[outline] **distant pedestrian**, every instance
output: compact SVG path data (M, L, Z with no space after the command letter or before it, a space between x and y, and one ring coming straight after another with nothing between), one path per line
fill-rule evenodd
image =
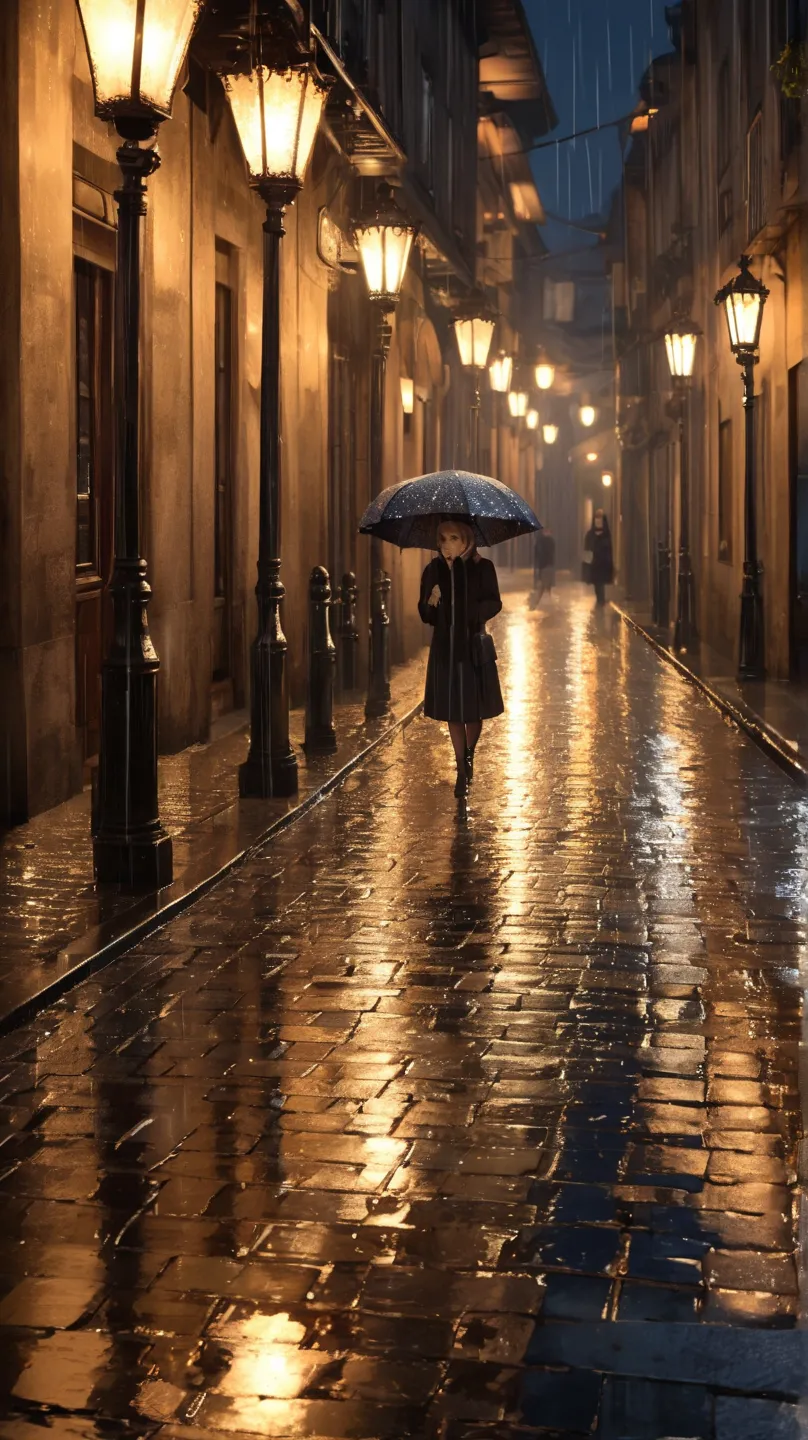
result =
M605 587L613 582L614 573L612 539L608 519L604 510L599 508L595 511L592 527L585 536L584 549L583 580L594 587L597 605L602 606L606 604Z
M550 530L546 528L538 532L534 550L534 585L537 592L537 598L540 603L545 591L551 596L555 583L556 545L555 538Z
M484 721L500 715L504 709L498 675L494 642L484 627L502 608L494 563L478 555L472 528L463 522L447 519L439 525L437 536L439 554L423 571L418 609L424 623L434 626L427 670L424 709L425 717L447 722L457 764L456 797L465 797L473 777L473 759Z

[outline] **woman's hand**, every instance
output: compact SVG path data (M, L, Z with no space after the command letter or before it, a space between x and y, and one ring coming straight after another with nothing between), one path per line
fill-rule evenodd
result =
M427 602L431 607L437 607L441 600L440 586L436 583L432 589Z

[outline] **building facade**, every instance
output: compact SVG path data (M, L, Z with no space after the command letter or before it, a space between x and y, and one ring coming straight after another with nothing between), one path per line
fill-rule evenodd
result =
M699 635L731 662L738 654L739 604L745 552L744 431L741 373L731 353L724 316L713 302L718 289L734 274L742 252L751 255L753 271L768 288L755 384L756 511L764 613L766 671L774 679L798 678L806 672L806 464L808 425L806 300L805 151L802 136L806 15L802 0L685 0L668 8L672 49L647 71L626 151L622 203L623 252L615 268L618 416L621 447L622 571L631 596L652 604L663 624L675 614L681 483L677 421L662 338L670 320L687 313L702 331L686 417L691 463L689 513ZM778 61L785 53L796 73L794 93L785 93Z
M541 206L525 164L483 175L484 129L492 120L516 137L544 133L555 120L521 1L325 0L305 8L276 1L304 26L331 91L304 187L287 216L281 276L284 614L293 704L305 697L307 584L313 565L326 564L335 587L348 570L358 577L360 637L368 633L369 553L356 524L371 495L405 476L468 460L468 379L459 366L451 322L462 299L481 285L500 315L497 344L518 345L513 253L535 245ZM10 362L0 367L0 661L2 765L0 824L13 824L70 796L86 784L98 753L101 660L108 642L114 472L112 438L117 136L94 116L90 73L75 0L9 0L0 10L0 64L6 108L0 160L0 235L6 273L0 297L0 336ZM150 627L160 659L159 734L163 752L206 740L218 714L245 706L249 682L248 649L255 628L263 206L251 188L230 109L216 71L224 21L248 8L234 0L203 12L170 119L159 131L160 168L150 182L143 261L141 499L150 585ZM394 324L387 367L383 475L369 473L369 428L372 316L351 227L382 177L395 185L398 202L420 228ZM391 576L392 656L402 661L424 642L415 604L422 555L385 549L384 563ZM501 417L485 408L482 446L513 479L535 474L536 460ZM405 415L400 380L413 381L414 409Z

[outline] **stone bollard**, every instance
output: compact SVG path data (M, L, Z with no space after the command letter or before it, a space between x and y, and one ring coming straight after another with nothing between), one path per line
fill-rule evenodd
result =
M387 605L392 582L386 572L380 569L374 574L371 591L371 604L368 689L365 711L367 717L381 716L387 712L390 703L389 616Z
M333 752L338 747L333 717L334 683L336 663L336 653L330 632L329 615L331 603L331 591L328 573L324 567L317 566L312 571L309 587L308 663L308 680L305 741L304 746L306 752Z
M355 573L347 572L343 577L340 589L339 664L339 682L341 691L346 692L355 690L357 686L357 665L359 636L356 612L358 593Z

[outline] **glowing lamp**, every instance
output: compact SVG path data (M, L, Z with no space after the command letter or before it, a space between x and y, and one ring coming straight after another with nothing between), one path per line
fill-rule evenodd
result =
M532 408L527 411L525 418L526 425L529 430L534 431L538 428L539 422L539 413L536 409Z
M258 66L251 72L224 75L223 81L249 171L251 184L260 190L264 186L282 185L288 187L291 197L299 190L311 155L328 87L312 65L304 64L280 69Z
M78 0L78 8L88 54L94 92L95 112L101 118L113 121L122 137L135 140L147 138L161 121L170 116L174 93L192 34L202 6L202 0Z
M536 365L535 371L536 386L543 391L549 390L553 386L555 375L555 367L551 364L543 362Z
M751 272L751 257L742 255L739 262L739 272L715 295L715 303L724 307L731 348L739 363L744 363L755 356L759 346L764 304L770 292Z
M613 484L613 476L611 472L605 471L602 475L602 483L605 488L610 488Z
M401 293L412 246L417 230L397 204L391 186L383 182L378 188L376 208L372 214L355 225L354 230L371 299L380 301L391 307L397 303Z
M546 444L551 445L555 444L558 438L558 426L551 423L547 423L542 428L543 439Z
M414 408L414 382L412 378L405 377L401 377L400 382L402 406L403 412L407 415L412 415Z
M504 394L509 391L511 383L513 367L513 358L504 351L500 351L489 367L489 375L492 390L496 393Z
M585 428L591 428L595 421L596 417L596 411L592 405L587 404L580 406L579 413L579 418L581 425Z
M696 351L699 334L697 327L687 320L680 320L673 323L665 333L666 352L671 376L675 383L686 383L692 379Z
M597 452L590 451L586 455L586 459L588 463L595 463L598 458Z
M508 401L509 411L512 418L522 418L526 416L528 405L528 396L526 392L510 390L508 394Z
M472 367L478 370L485 368L495 327L495 321L481 316L458 318L453 324L461 362L464 367Z

